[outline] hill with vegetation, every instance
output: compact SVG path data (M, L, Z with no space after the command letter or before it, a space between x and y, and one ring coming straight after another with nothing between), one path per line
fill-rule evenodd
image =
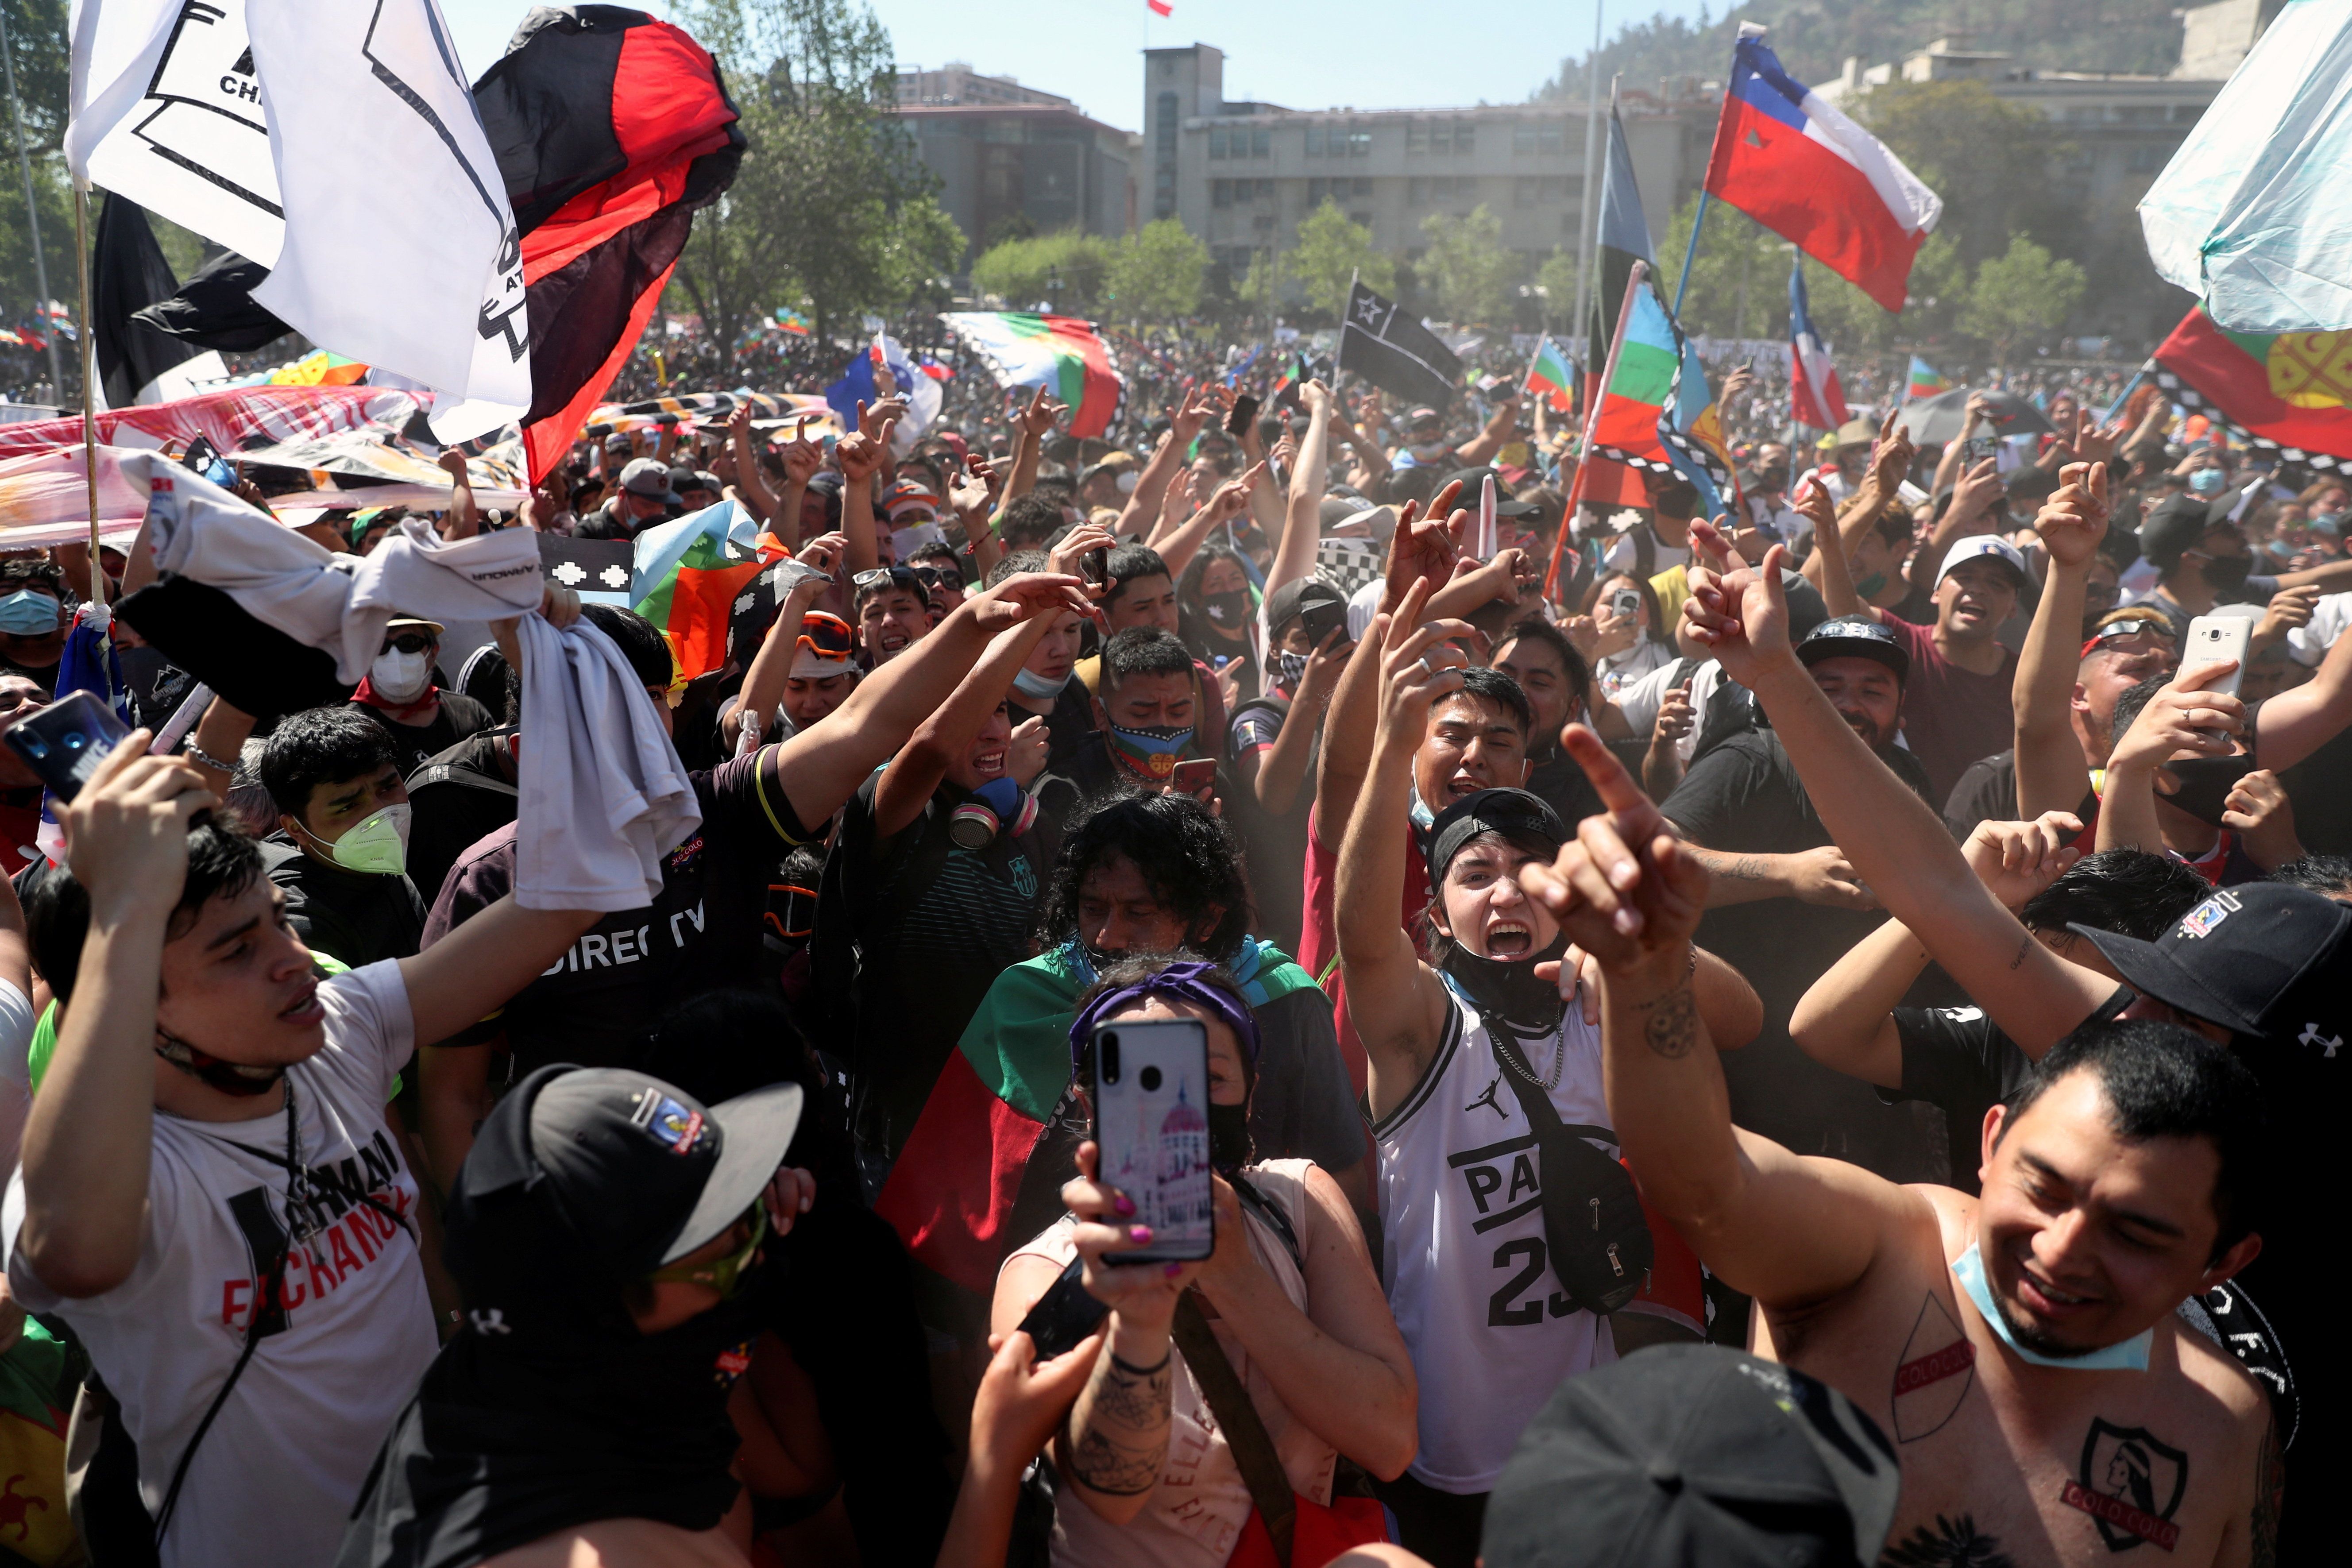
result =
M2163 74L2179 60L2182 29L2173 0L1754 0L1715 18L1704 7L1696 20L1662 16L1623 27L1600 49L1601 80L1620 74L1626 87L1654 90L1660 79L1685 76L1719 80L1727 75L1739 24L1756 21L1768 26L1768 41L1794 76L1811 84L1836 79L1848 56L1869 65L1896 60L1941 36L1963 38L1969 48L2010 53L2022 66L2042 69ZM1590 59L1579 56L1563 61L1559 74L1537 91L1538 98L1583 98Z

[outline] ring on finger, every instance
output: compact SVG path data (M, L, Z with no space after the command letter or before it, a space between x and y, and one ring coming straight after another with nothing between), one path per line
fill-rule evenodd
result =
M1439 672L1438 668L1433 663L1429 655L1425 653L1418 658L1417 661L1427 676L1435 677Z

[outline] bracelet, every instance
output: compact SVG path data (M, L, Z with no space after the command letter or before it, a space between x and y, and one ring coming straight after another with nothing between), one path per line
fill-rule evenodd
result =
M1133 1376L1150 1377L1168 1368L1172 1359L1172 1342L1170 1349L1160 1362L1148 1367L1139 1366L1125 1360L1115 1352L1108 1352L1115 1367Z
M184 744L184 754L206 768L222 773L234 774L236 764L218 759L201 750L191 736Z

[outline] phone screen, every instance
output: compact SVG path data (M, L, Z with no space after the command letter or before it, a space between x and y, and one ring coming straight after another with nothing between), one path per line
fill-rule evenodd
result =
M1141 1247L1108 1255L1122 1262L1181 1261L1207 1258L1214 1247L1214 1201L1208 1132L1209 1082L1205 1026L1197 1019L1135 1019L1102 1024L1094 1032L1096 1133L1099 1152L1098 1179L1134 1202L1136 1224L1150 1227L1152 1240Z

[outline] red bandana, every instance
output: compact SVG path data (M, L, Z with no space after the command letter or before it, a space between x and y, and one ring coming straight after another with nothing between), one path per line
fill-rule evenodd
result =
M429 684L421 698L404 703L395 702L375 692L370 677L364 677L352 696L352 700L380 710L396 722L419 727L428 724L437 716L440 707L440 692L438 688Z

